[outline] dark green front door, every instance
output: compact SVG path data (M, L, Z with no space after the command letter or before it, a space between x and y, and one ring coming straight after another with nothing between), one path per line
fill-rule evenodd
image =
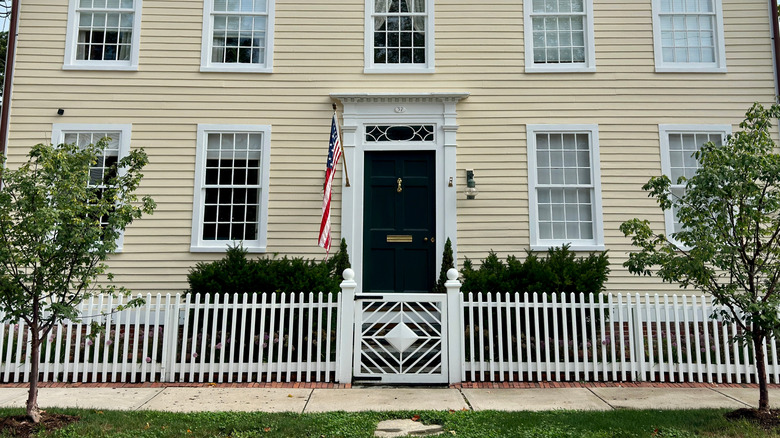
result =
M363 290L367 292L432 292L436 273L435 214L435 151L417 152L365 152L365 186L363 249Z

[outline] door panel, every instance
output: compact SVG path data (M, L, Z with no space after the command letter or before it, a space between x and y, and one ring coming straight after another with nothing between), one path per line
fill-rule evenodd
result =
M436 234L435 225L435 152L431 151L416 152L365 152L364 249L363 290L369 292L431 292L436 275L435 258L436 243L431 241Z

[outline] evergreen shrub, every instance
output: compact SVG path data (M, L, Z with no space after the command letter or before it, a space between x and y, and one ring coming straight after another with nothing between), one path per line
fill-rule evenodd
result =
M350 267L345 240L342 239L339 251L331 258L319 261L312 259L281 257L274 256L249 260L247 250L241 246L229 247L223 259L211 262L198 262L188 275L189 292L193 294L198 293L202 295L244 293L319 292L338 293L343 270Z
M463 278L462 292L487 293L491 292L568 293L590 293L599 294L604 291L610 270L607 252L592 253L585 257L577 257L567 244L561 247L550 248L544 258L528 251L525 260L521 261L514 255L509 255L504 264L492 250L477 269L470 259L466 259L461 273Z

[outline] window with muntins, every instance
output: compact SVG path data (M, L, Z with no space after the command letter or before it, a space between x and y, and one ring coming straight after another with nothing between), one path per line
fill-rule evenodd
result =
M526 0L524 6L525 10L526 70L530 72L571 71L595 71L595 51L593 40L592 0Z
M100 125L78 124L54 124L52 131L52 144L74 144L82 148L98 143L101 139L106 139L107 143L102 150L95 163L90 168L89 187L95 190L98 197L102 197L107 182L116 176L118 161L129 153L129 145L131 125ZM123 232L117 240L117 251L121 251L123 246ZM106 227L108 223L107 215L99 218L102 227Z
M138 48L139 40L141 0L71 0L65 64L64 68L101 69L136 69L138 61Z
M720 0L653 0L654 18L656 71L725 71L725 51L722 32L723 24Z
M680 176L689 179L694 176L700 166L694 155L704 144L711 142L717 145L722 145L726 137L730 132L730 126L726 125L720 126L704 125L700 126L692 125L660 125L661 152L662 158L662 172L670 178L672 196L679 198L685 194L685 184L678 183ZM672 235L684 229L679 221L677 212L675 208L665 212L665 218L667 234L673 240Z
M531 205L531 247L535 250L543 250L552 246L570 244L577 249L598 249L603 246L603 234L601 228L601 200L598 165L597 138L597 128L590 126L574 126L551 129L541 125L529 125L528 131L529 143L529 198Z
M433 68L432 8L434 3L430 0L367 0L366 6L368 13L366 27L368 31L366 37L366 71L393 72L418 72Z
M273 14L274 0L205 0L204 5L204 25L202 59L202 71L227 71L270 72L272 67L273 49Z
M97 157L97 161L90 169L90 179L89 186L96 190L99 198L103 196L105 185L110 179L117 176L117 170L116 166L120 156L120 150L121 132L117 131L111 132L68 132L64 133L64 144L75 144L82 148L97 143L102 139L106 138L108 142L102 151L101 155ZM100 218L101 227L108 226L108 218L105 216Z
M241 243L249 250L264 250L267 201L268 136L271 130L263 127L249 127L237 130L210 129L200 127L198 151L198 171L196 175L196 221L193 233L193 249L225 249L227 245Z

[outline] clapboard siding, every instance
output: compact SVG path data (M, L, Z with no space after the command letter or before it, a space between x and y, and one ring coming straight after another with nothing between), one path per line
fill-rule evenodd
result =
M140 191L156 198L158 210L126 230L124 251L110 260L117 282L137 291L179 291L186 288L185 273L198 262L219 259L221 254L189 253L197 123L262 124L272 125L267 252L318 258L324 255L315 242L319 223L325 150L332 92L465 91L472 95L458 104L458 176L467 168L475 169L480 194L474 201L458 195L458 261L483 259L489 251L523 256L529 243L526 123L585 123L598 125L605 243L612 259L610 290L632 292L668 291L671 286L629 275L621 265L631 244L618 230L619 223L634 216L649 218L657 229L663 228L663 214L640 188L650 176L660 174L658 123L729 124L735 128L752 102L773 103L775 93L767 2L763 0L723 0L728 74L655 73L650 1L599 0L594 2L596 73L525 73L523 3L515 0L463 1L435 1L436 72L422 75L363 74L364 0L325 2L277 0L273 74L200 72L203 3L188 1L144 2L138 72L62 71L67 17L66 0L29 0L22 4L9 148L11 166L20 163L30 144L51 141L51 123L132 123L132 147L144 147L151 158ZM334 238L339 238L341 172L334 193ZM56 108L65 108L65 116L56 117Z

